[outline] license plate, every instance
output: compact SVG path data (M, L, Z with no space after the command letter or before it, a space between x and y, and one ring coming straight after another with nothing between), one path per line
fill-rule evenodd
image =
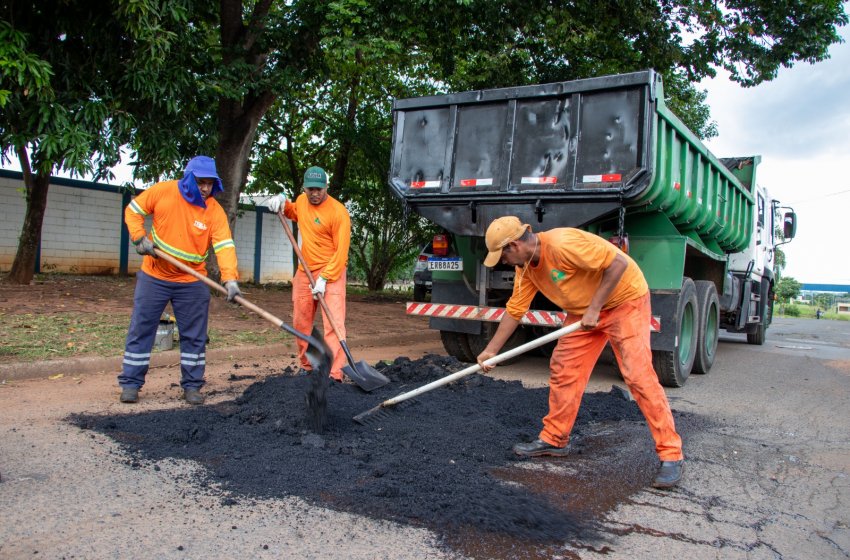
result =
M463 271L463 261L459 258L452 258L448 259L430 259L426 262L429 270L446 271Z

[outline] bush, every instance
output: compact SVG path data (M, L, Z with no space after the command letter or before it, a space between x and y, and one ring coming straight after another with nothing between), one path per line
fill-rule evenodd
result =
M788 305L785 309L785 315L792 317L799 317L801 314L800 308L794 305Z

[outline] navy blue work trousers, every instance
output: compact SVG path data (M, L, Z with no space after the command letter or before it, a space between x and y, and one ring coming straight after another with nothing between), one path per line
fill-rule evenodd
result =
M126 340L122 371L118 378L120 387L141 387L145 381L145 376L149 368L151 352L160 318L167 304L171 302L179 333L181 376L181 386L185 389L204 386L205 358L210 292L208 287L201 282L180 283L161 280L139 271L137 275L132 316Z

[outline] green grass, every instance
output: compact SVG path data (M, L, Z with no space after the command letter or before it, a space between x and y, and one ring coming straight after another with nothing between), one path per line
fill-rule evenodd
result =
M775 308L777 317L791 317L812 319L816 319L816 315L817 307L808 305L794 304L796 305L787 304L783 305L777 305ZM850 321L850 314L840 314L833 312L826 312L821 315L821 320L829 320ZM797 314L785 313L786 309L791 307L796 308Z
M5 359L11 358L16 361L27 361L42 360L88 354L103 355L118 355L122 353L128 325L126 321L116 321L115 315L104 313L76 313L70 312L59 315L39 314L29 314L12 315L0 312L0 337L3 341L0 351L0 358Z
M119 356L123 353L129 318L117 320L114 314L98 313L66 312L60 315L38 314L16 314L0 313L0 339L3 343L0 347L0 361L13 362L26 362L65 358L84 355L107 356ZM212 328L209 334L211 348L245 345L262 345L280 343L291 339L290 335L272 327L253 330L240 330L233 332L225 332ZM175 349L178 338L175 334Z

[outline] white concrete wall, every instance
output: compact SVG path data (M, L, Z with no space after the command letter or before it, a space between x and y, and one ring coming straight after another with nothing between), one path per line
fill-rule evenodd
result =
M263 213L262 240L262 254L264 260L261 267L260 283L291 281L295 270L293 253L291 245L276 215L269 213ZM288 221L291 228L292 222Z
M22 182L0 176L0 270L8 271L11 267L17 248L25 213L25 202L24 193L16 189L24 187Z
M43 223L40 266L42 272L62 272L84 274L115 274L119 273L121 231L124 226L123 219L122 196L120 192L109 192L70 185L51 184ZM14 260L25 212L23 180L0 176L0 271L9 271ZM276 217L263 211L262 250L260 264L260 282L285 282L291 280L293 272L291 247ZM252 209L241 210L233 233L237 249L240 279L244 281L254 281L255 224L258 213ZM128 241L128 272L133 273L139 269L142 258Z
M123 220L120 194L55 185L51 185L42 230L41 255L41 272L62 271L84 274L115 274L119 272L120 232Z

